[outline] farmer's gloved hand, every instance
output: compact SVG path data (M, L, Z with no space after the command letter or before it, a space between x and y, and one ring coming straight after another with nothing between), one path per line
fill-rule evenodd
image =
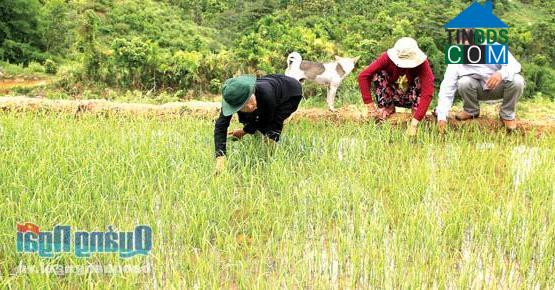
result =
M445 134L447 126L447 121L445 120L439 120L438 123L438 129L440 134Z
M416 136L417 132L418 125L419 121L413 118L407 129L406 134L407 136L412 137Z
M220 156L216 158L215 172L213 173L216 175L218 175L224 172L225 170L225 156Z
M238 139L242 139L246 134L246 132L242 129L236 129L238 130L234 130L228 133L229 136Z

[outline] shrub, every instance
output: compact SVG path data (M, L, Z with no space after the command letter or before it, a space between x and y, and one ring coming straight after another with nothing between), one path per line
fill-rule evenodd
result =
M216 94L220 93L221 88L222 84L222 82L221 80L216 78L217 79L212 79L210 82L210 86L209 91L214 94Z
M33 91L33 87L21 86L16 86L12 88L11 91L13 95L28 95Z
M28 68L28 71L32 73L43 73L45 72L45 68L40 63L34 62L30 62L27 68Z
M526 81L526 85L524 95L526 97L533 97L535 93L540 92L550 97L551 98L555 98L555 72L552 68L535 64L523 63L522 74Z
M83 81L83 66L85 66L81 63L68 63L61 66L58 70L57 77L58 75L57 81L57 85L63 89L71 94L75 94L76 93L75 89L77 84Z
M47 59L44 64L45 72L49 74L56 74L58 69L58 66L56 62L55 62L51 59Z
M36 48L26 43L22 43L7 39L2 43L3 49L3 53L0 57L8 61L20 63L27 64L32 61L43 61L45 58L43 54Z
M200 81L199 68L203 59L203 55L198 52L193 52L177 51L173 56L168 59L163 59L159 65L158 70L162 76L162 81L165 86L172 87L178 89L190 89L193 83L197 83Z
M4 73L4 77L8 78L16 76L21 75L24 73L25 69L24 69L22 64L12 64L8 62L0 62L0 70Z
M157 54L157 45L149 41L145 41L139 38L133 38L130 40L119 38L113 41L112 46L115 65L119 67L121 84L125 86L130 85L137 88L146 81L147 83L155 71L158 59Z

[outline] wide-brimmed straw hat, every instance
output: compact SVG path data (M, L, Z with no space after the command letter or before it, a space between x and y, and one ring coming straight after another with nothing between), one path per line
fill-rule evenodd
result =
M403 37L396 42L393 48L386 50L389 57L398 67L405 68L413 68L418 66L424 62L427 58L426 54L419 48L417 42L413 38L407 37Z

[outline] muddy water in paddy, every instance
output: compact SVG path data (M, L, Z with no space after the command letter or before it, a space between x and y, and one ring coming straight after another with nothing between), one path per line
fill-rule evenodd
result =
M13 88L16 87L30 87L46 85L48 82L48 80L40 79L36 80L16 79L0 79L0 94L6 94L10 93Z

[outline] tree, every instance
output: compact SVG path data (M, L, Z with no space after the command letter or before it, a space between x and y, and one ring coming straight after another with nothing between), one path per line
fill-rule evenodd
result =
M69 14L71 10L71 6L63 0L49 0L44 6L42 16L44 25L44 29L42 31L42 36L44 40L46 51L53 54L65 54L71 45L70 41L73 39L73 26L69 19Z
M39 0L4 0L0 2L0 44L3 52L0 57L11 62L28 64L31 61L45 59L41 52L44 48L41 36L41 27L39 22L40 8L41 8Z
M98 79L101 61L101 54L96 38L98 27L99 18L94 11L90 9L85 11L82 19L79 32L81 37L80 44L83 54L85 73L89 78L94 79Z

